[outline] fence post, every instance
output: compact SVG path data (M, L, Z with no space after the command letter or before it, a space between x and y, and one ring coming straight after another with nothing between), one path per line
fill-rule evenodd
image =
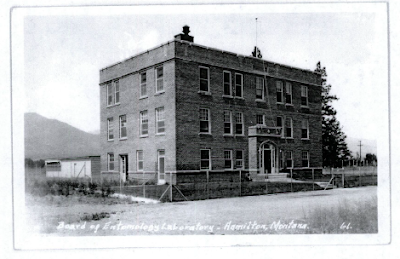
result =
M147 182L144 177L144 170L143 172L143 182L144 180L143 185L143 195L144 199L146 196L146 192L145 187L146 189L145 185L146 187L146 182Z
M239 170L239 198L241 195L241 180L242 170Z
M314 183L314 168L312 168L312 178L313 188L313 192L315 190Z
M362 168L359 167L359 187L361 187L361 170L360 169Z
M344 171L342 171L342 188L345 188L345 184Z
M169 172L170 176L170 187L169 185L170 189L170 202L174 201L173 200L172 185L173 185L172 180L172 176L171 172Z
M207 169L206 173L206 177L207 181L206 183L207 189L207 199L209 199L209 172Z
M291 183L291 192L293 192L293 188L292 179L292 169L290 169L290 173Z

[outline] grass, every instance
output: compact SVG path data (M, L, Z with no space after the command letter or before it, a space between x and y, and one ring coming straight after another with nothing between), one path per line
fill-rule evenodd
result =
M369 200L355 204L351 204L348 200L343 200L337 207L329 209L324 209L320 207L309 213L305 218L309 225L309 233L322 234L332 234L355 233L378 233L377 202L377 198L375 197Z

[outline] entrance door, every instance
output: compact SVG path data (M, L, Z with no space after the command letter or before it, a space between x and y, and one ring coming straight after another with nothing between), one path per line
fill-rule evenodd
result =
M120 172L122 181L124 181L125 182L128 178L128 173L127 175L128 167L128 156L126 155L120 155Z
M264 161L263 159L264 167L264 173L266 174L271 173L271 150L267 149L265 149L264 152Z
M164 184L165 182L165 151L163 150L159 150L158 153L158 183L160 184Z

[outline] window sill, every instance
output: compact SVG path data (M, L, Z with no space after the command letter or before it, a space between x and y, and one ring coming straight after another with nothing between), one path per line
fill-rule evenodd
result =
M139 100L148 98L147 94L146 96L143 96L139 97Z
M311 140L308 138L301 138L301 140L307 141Z
M127 140L127 137L125 137L123 138L118 139L121 141Z
M287 137L284 139L295 139L292 137Z
M115 106L119 106L120 104L121 103L117 103L112 105L107 105L107 108L110 108Z
M301 108L308 109L311 107L307 106L301 105Z
M165 133L157 133L154 135L159 136L165 136Z
M208 136L206 135L210 136L213 135L211 133L201 132L197 134L200 135L205 135Z
M224 137L234 137L234 135L232 134L223 134Z
M245 135L243 134L237 134L234 136L239 137L245 137Z
M282 102L277 102L278 105L284 105L284 103Z
M165 91L159 91L161 92L157 92L153 95L157 96L165 93Z
M111 142L115 141L113 140L115 139L109 139L106 141Z
M293 104L287 103L286 102L285 106L289 106L293 107Z
M263 99L255 99L256 102L260 102L265 103L267 102Z
M140 138L146 138L150 135L140 135Z
M202 95L206 95L211 96L211 93L206 91L199 90L198 93Z
M222 95L223 98L233 99L234 97L231 95Z
M244 97L236 96L233 98L237 99L244 100Z

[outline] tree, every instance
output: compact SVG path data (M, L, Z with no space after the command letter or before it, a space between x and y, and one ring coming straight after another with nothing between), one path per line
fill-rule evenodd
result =
M321 73L322 83L322 89L321 93L322 103L322 133L323 155L323 166L334 167L341 166L341 161L351 158L351 154L347 146L346 140L346 136L342 130L339 122L336 117L337 112L331 103L340 99L336 95L330 95L331 85L327 84L327 75L325 66L322 69L320 62L318 62L315 71Z
M367 153L365 159L368 163L370 165L376 165L377 161L377 158L375 154Z

